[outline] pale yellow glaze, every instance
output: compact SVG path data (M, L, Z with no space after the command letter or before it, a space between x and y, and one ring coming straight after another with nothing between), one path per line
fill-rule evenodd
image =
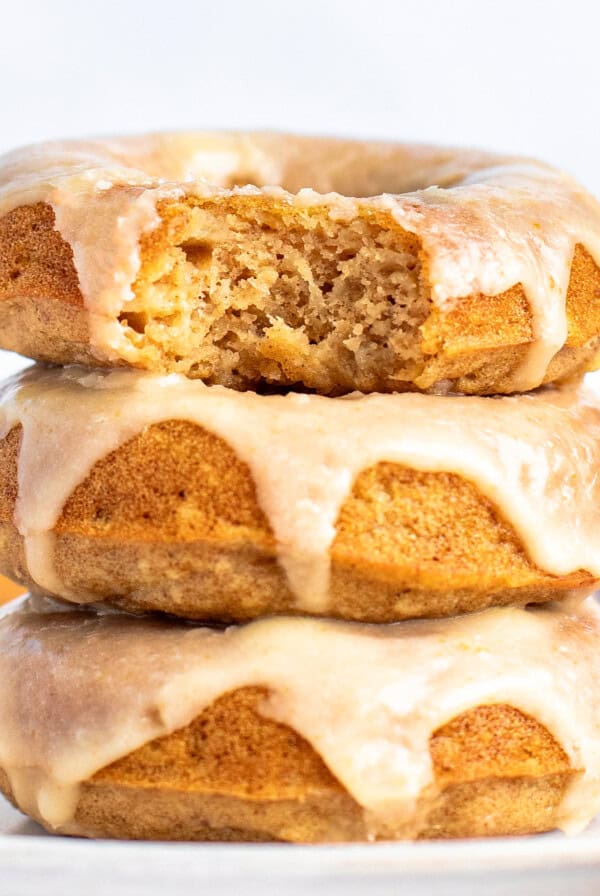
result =
M221 631L116 614L101 616L81 611L39 613L23 609L0 621L0 764L7 772L19 806L63 832L81 832L74 819L79 784L101 768L152 739L187 725L219 696L242 686L259 685L271 691L260 712L291 726L311 743L337 778L364 809L371 831L384 825L401 836L415 836L415 805L420 793L434 786L428 744L432 732L459 713L481 704L507 703L534 717L557 738L580 774L571 786L559 810L559 826L572 833L582 828L600 809L600 613L592 598L566 608L498 609L442 621L405 622L394 626L373 626L299 618L262 620Z
M433 302L444 310L456 299L473 294L495 295L521 282L532 308L535 338L526 359L509 385L513 391L524 391L540 385L552 356L564 345L567 335L565 300L574 245L581 242L600 265L600 205L569 178L542 164L477 152L424 146L296 137L272 134L178 133L129 138L40 144L0 158L0 215L18 206L44 200L54 208L57 229L71 245L89 320L92 348L100 359L133 361L133 349L118 318L132 297L132 288L140 263L140 236L158 226L157 201L187 195L234 197L236 184L255 184L240 191L275 193L283 203L324 207L333 218L350 219L371 208L387 209L405 229L417 235L423 246Z
M162 377L130 370L109 372L34 367L7 382L0 397L0 436L19 424L24 428L18 466L18 493L15 522L24 539L30 575L45 591L69 597L53 566L52 531L70 494L85 480L95 463L150 425L170 419L190 420L224 439L250 468L260 502L277 540L279 558L300 608L308 612L327 611L331 546L339 511L360 471L386 460L420 470L454 472L473 482L515 528L532 560L547 572L561 576L582 569L600 577L600 389L594 376L578 387L542 390L536 394L497 398L422 395L414 393L327 398L296 393L268 396L238 392L173 375Z

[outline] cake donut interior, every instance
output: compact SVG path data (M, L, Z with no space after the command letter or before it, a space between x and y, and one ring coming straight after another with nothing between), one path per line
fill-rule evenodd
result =
M470 150L268 134L194 132L45 143L0 158L0 344L37 362L0 386L0 572L31 591L0 618L0 792L51 833L96 838L314 843L518 835L583 829L600 810L600 611L592 594L600 579L600 387L593 373L600 347L600 205L570 178L542 163Z

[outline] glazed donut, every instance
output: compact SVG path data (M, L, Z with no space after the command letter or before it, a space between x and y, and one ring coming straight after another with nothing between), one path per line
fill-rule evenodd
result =
M102 838L325 841L523 834L552 829L580 830L600 808L598 739L600 722L598 690L600 614L592 598L569 609L501 609L448 620L380 627L310 619L270 619L223 631L119 614L99 615L80 610L60 613L22 609L0 622L0 788L17 806L52 831Z
M0 571L35 591L76 602L105 603L130 611L158 611L206 621L244 621L268 614L308 614L371 622L391 622L410 617L443 616L492 606L553 600L578 589L591 590L600 578L600 398L593 382L514 397L496 398L407 394L338 397L242 393L175 375L161 377L129 370L106 372L35 367L7 382L0 398Z
M452 390L475 394L511 393L566 378L595 365L600 342L600 205L568 177L538 163L477 152L433 147L262 134L176 133L132 138L43 144L8 154L0 162L0 346L54 364L127 365L157 372L173 372L240 389L299 386L327 395L358 391Z

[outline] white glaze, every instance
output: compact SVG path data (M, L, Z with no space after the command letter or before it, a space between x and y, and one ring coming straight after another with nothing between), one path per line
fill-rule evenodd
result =
M25 541L30 574L43 590L68 597L52 564L52 531L69 496L90 472L94 464L148 426L171 418L191 421L222 437L250 468L260 504L276 537L279 557L300 608L308 612L328 610L329 553L339 512L359 472L385 460L417 469L458 473L476 485L499 509L516 530L533 562L551 574L564 575L583 569L600 577L600 395L592 377L583 385L515 397L489 398L421 395L415 393L328 398L298 394L264 396L208 386L178 375L162 377L130 370L103 372L74 368L49 370L35 367L7 382L0 400L0 435L21 423L23 431L18 468L18 493L15 522Z
M20 807L59 830L84 833L73 820L80 782L150 740L183 727L222 694L243 686L265 686L270 693L260 712L289 725L305 737L364 810L367 822L374 835L384 824L401 835L415 836L415 803L422 792L432 793L432 768L427 744L433 731L460 713L481 704L507 703L534 717L555 736L580 774L568 791L558 812L558 825L571 833L581 829L600 808L600 651L600 615L593 598L575 608L499 609L441 621L406 622L393 626L373 626L309 619L266 619L223 632L113 614L15 612L0 622L0 766L6 769Z

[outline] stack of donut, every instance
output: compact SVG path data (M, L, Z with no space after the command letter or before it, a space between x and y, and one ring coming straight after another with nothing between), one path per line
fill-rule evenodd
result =
M51 831L95 837L312 842L521 834L552 830L580 831L600 809L600 614L591 595L600 578L600 389L589 376L600 351L600 206L571 179L538 162L429 147L269 135L195 133L43 144L0 159L0 345L38 362L2 387L0 418L0 571L31 590L0 620L0 789L15 805Z

